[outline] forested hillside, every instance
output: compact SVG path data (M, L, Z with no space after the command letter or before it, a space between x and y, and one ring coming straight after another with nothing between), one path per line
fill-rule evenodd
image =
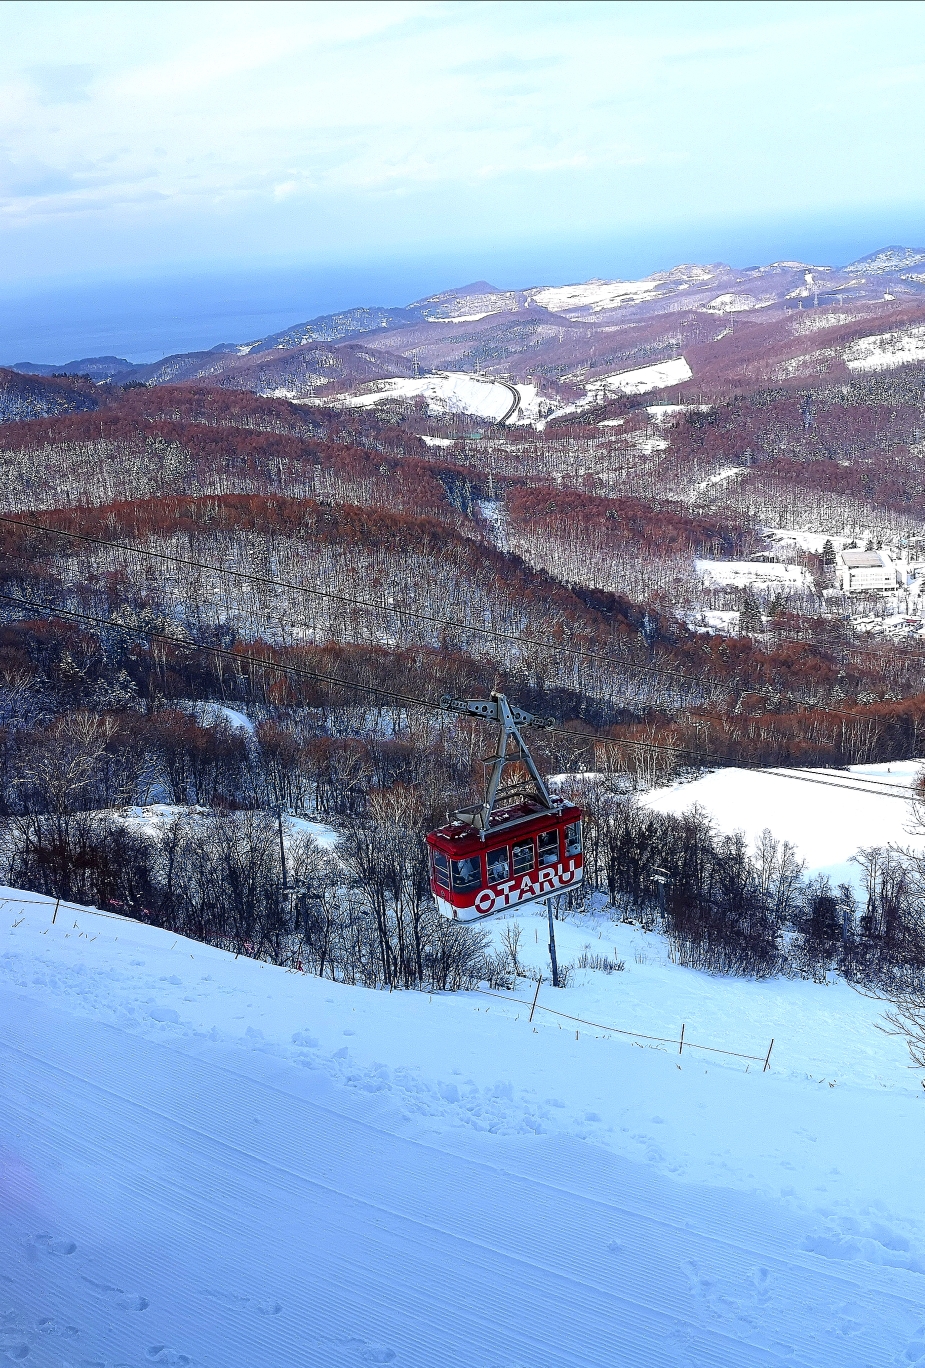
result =
M606 355L601 330L551 389L503 380L502 421L433 402L404 360L383 403L362 370L396 341L450 326L464 291L382 323L376 354L337 337L283 335L247 352L216 349L214 376L164 384L170 370L99 378L8 374L6 421L0 425L0 706L4 839L8 882L115 906L222 941L222 920L205 889L242 881L243 943L276 945L295 912L280 892L282 813L335 822L352 861L351 887L379 930L364 951L338 902L339 975L379 963L372 978L423 981L428 897L421 833L480 792L487 737L479 723L442 711L441 696L483 697L496 688L554 724L534 740L546 772L603 774L618 797L714 765L845 765L914 757L923 752L925 709L914 564L925 552L925 366L911 359L870 371L851 369L851 351L891 321L913 336L918 303L833 305L796 315L781 306L709 340L720 323L708 308L671 315L690 378L662 389L666 316L646 301L611 331ZM239 378L269 364L282 341L304 368L330 352L342 394L302 401L251 392ZM907 579L892 595L850 592L833 577L836 546L890 547ZM628 872L629 851L589 864L590 884L646 902L653 890ZM496 300L487 285L481 298L496 326L522 326L541 296ZM297 840L291 858L322 902L332 877ZM812 376L791 361L824 338L839 363ZM200 868L187 813L210 825L207 845L226 870ZM674 836L621 819L630 846L669 847ZM583 304L556 299L570 328L590 326ZM174 816L139 826L124 815L155 803ZM606 365L633 363L643 380L619 387ZM772 964L780 927L757 953Z

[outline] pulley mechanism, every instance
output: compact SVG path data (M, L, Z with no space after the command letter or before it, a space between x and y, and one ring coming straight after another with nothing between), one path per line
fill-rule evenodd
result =
M488 700L457 700L446 694L440 699L441 706L448 711L498 723L498 732L495 754L484 758L483 763L491 767L487 776L486 795L483 803L460 809L455 814L457 821L465 823L479 831L483 840L488 829L497 830L506 824L505 814L510 808L512 821L523 820L523 803L529 802L533 815L548 814L557 818L563 806L562 799L551 796L519 729L528 726L545 729L555 726L555 719L539 717L510 704L504 694L493 692ZM505 767L518 763L528 771L529 780L506 785L502 783Z

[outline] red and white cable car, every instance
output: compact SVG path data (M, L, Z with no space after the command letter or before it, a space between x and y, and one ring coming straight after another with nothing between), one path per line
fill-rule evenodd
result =
M440 703L449 710L499 723L497 752L484 762L492 767L484 803L458 811L453 822L426 835L430 856L431 889L438 908L446 917L472 920L550 897L579 885L583 876L581 809L551 796L520 733L519 726L547 727L551 723L510 705L503 694L493 693L490 700L457 700L446 697ZM505 766L522 763L530 777L529 782L500 786Z

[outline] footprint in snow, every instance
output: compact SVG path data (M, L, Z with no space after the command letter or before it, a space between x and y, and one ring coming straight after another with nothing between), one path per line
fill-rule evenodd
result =
M146 1357L152 1362L163 1365L167 1368L186 1368L191 1363L191 1359L187 1356L174 1349L164 1345L153 1345L147 1350Z
M79 1331L76 1326L68 1325L61 1325L52 1318L42 1318L37 1323L37 1328L41 1333L46 1334L60 1335L65 1338L72 1339L78 1337Z
M762 1304L767 1302L770 1294L771 1276L769 1271L766 1267L761 1266L751 1270L751 1280L754 1286L756 1301Z
M13 1362L20 1362L26 1359L30 1353L29 1345L24 1340L19 1342L5 1345L3 1349L6 1357Z
M105 1294L117 1309L129 1311L143 1311L148 1309L150 1303L147 1298L138 1294L129 1294L119 1287L92 1279L86 1275L82 1275L83 1280L97 1291Z
M133 1311L140 1312L148 1309L150 1303L147 1298L140 1295L124 1295L117 1298L115 1302L117 1309L128 1311Z
M396 1356L395 1351L386 1346L370 1344L361 1351L360 1358L365 1362L376 1364L383 1364L388 1363L394 1360Z
M64 1238L54 1237L50 1235L40 1235L35 1237L33 1245L48 1254L56 1256L69 1256L76 1252L77 1246L74 1241Z
M925 1360L925 1338L921 1338L925 1333L925 1327L916 1332L916 1337L906 1346L905 1357L909 1362L915 1363Z

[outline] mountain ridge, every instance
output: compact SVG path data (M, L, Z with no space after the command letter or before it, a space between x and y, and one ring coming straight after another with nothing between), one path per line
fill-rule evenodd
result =
M440 291L402 306L361 305L310 319L248 342L222 342L206 350L178 353L141 365L116 356L87 357L58 365L18 362L8 372L31 377L87 377L94 383L158 385L197 382L312 403L381 382L447 371L482 374L539 386L559 406L581 398L588 385L623 372L680 375L683 356L726 357L731 345L721 339L747 324L757 344L759 328L766 354L779 356L778 379L800 374L800 354L822 356L818 347L800 339L820 329L851 332L851 340L888 329L890 319L903 328L916 325L918 306L925 308L925 273L912 269L925 262L925 250L895 245L876 250L842 268L787 260L737 269L725 263L683 263L635 280L595 279L564 285L537 285L506 291L483 279ZM793 324L793 315L809 312L814 320ZM60 404L61 394L49 391L49 403ZM27 402L40 402L35 389Z

